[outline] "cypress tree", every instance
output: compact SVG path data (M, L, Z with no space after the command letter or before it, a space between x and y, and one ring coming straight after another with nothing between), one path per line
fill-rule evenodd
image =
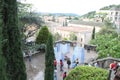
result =
M47 27L48 26L43 26L40 30L38 35L36 39L36 43L39 44L46 44L48 39L49 31Z
M6 70L6 66L5 57L3 56L2 47L3 40L2 39L2 34L3 20L2 16L3 4L3 0L0 0L0 80L7 80Z
M46 46L45 60L45 79L43 80L54 80L54 63L53 65L54 59L54 55L53 42L53 38L51 34L49 34L48 39Z
M95 25L92 32L92 39L95 39Z
M21 39L20 32L18 26L18 22L17 7L17 1L15 0L4 0L4 8L2 12L3 12L3 23L4 25L2 33L3 35L3 40L5 40L4 44L2 48L2 50L6 59L7 64L6 73L7 71L7 76L9 80L25 80L27 79L26 74L25 64L23 59L23 55L21 47Z

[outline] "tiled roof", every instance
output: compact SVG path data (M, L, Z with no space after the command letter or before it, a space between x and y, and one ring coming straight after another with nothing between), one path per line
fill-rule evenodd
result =
M66 26L68 27L58 27L57 30L67 31L72 32L77 32L75 33L82 32L91 32L92 30L92 28L82 27L74 27L76 26L72 27Z

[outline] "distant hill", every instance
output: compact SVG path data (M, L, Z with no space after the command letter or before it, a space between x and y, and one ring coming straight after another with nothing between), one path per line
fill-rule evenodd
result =
M81 16L81 17L88 18L94 18L94 16L96 13L96 11L90 11L92 12L88 12L88 13Z
M93 18L94 18L95 14L96 16L96 11L90 11L92 12L88 12L88 13L81 16L81 17L86 18L90 18L88 19ZM109 10L113 8L120 8L120 4L118 5L111 5L100 8L100 10Z
M110 10L112 8L120 8L120 4L118 5L111 5L100 8L100 10Z
M45 12L47 13L43 12L39 12L39 14L43 15L47 15L56 16L80 16L78 14L72 13L49 13Z

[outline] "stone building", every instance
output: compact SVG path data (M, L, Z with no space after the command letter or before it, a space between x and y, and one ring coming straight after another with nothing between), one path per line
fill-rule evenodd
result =
M91 39L92 32L92 28L84 27L72 26L69 26L65 27L57 27L54 29L54 33L59 33L61 35L62 39L60 40L63 40L65 38L69 38L71 33L74 33L77 37L77 43L81 46L83 47L85 43L88 43Z

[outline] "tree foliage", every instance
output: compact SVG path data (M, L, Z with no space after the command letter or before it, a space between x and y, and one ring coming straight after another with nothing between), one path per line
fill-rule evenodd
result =
M78 40L77 39L77 35L76 37L75 33L70 33L70 35L69 40L74 41Z
M58 33L55 33L53 37L54 37L54 41L57 41L61 39L61 35L57 32Z
M69 73L65 80L107 80L108 75L108 71L104 69L94 67L84 66L79 66L77 67L69 72Z
M104 27L108 28L109 29L113 29L114 27L113 28L113 23L110 23L112 22L108 19L105 19L104 22Z
M26 30L26 26L24 25L27 25L36 24L38 28L43 24L41 23L44 23L37 13L36 13L30 10L32 10L32 4L28 4L27 2L27 4L19 2L17 2L18 6L18 13L19 21L19 25L22 31L24 32Z
M117 7L115 8L120 8L120 4L118 5L112 5L106 6L100 9L101 10L110 10L112 8Z
M54 59L54 55L53 42L53 38L51 34L49 34L46 46L45 60L45 80L53 80L54 78L53 79L54 75L54 63L53 65Z
M100 16L98 17L101 18L102 22L107 18L105 17L109 14L102 12L97 13L95 14Z
M119 50L120 46L120 42L117 36L118 36L116 32L114 30L106 28L105 30L105 28L103 29L97 34L95 39L91 41L91 44L97 45L97 50L99 54L98 53L99 57L98 55L99 58L107 57L108 54L113 57L118 58L120 57L120 48Z
M7 79L6 68L6 63L5 58L2 51L2 46L4 41L3 40L2 29L4 25L3 24L3 18L1 17L3 17L2 13L3 7L3 1L1 0L0 3L0 80L9 80Z
M88 18L90 18L91 19L92 17L93 19L96 13L96 11L90 11L92 12L88 12L88 13L83 15L83 17Z
M26 25L24 24L34 24L38 25L39 28L43 22L41 18L37 16L32 15L34 16L28 15L26 16L22 16L20 19L21 23L22 21L22 24Z
M18 16L20 17L25 16L29 14L31 12L32 8L33 5L31 4L25 3L17 2L18 6Z
M23 58L23 54L21 48L21 38L20 31L18 27L18 21L17 6L17 1L15 0L4 0L3 7L4 7L2 12L4 13L2 15L3 17L2 16L3 20L2 24L3 22L2 32L3 36L3 40L5 40L4 44L3 42L2 51L4 56L6 60L6 71L8 80L25 80L27 79L26 72L25 64Z
M41 27L41 28L36 39L36 43L39 44L46 44L46 43L48 39L49 31L47 27L48 26L45 26Z
M22 49L25 50L28 48L26 47L31 47L26 44L27 43L29 42L27 42L28 38L29 38L35 35L38 30L44 22L43 22L38 13L34 12L32 8L34 6L31 4L27 3L17 2L18 6L18 11L19 25L20 30L22 38ZM31 46L32 48L33 46L34 45Z

